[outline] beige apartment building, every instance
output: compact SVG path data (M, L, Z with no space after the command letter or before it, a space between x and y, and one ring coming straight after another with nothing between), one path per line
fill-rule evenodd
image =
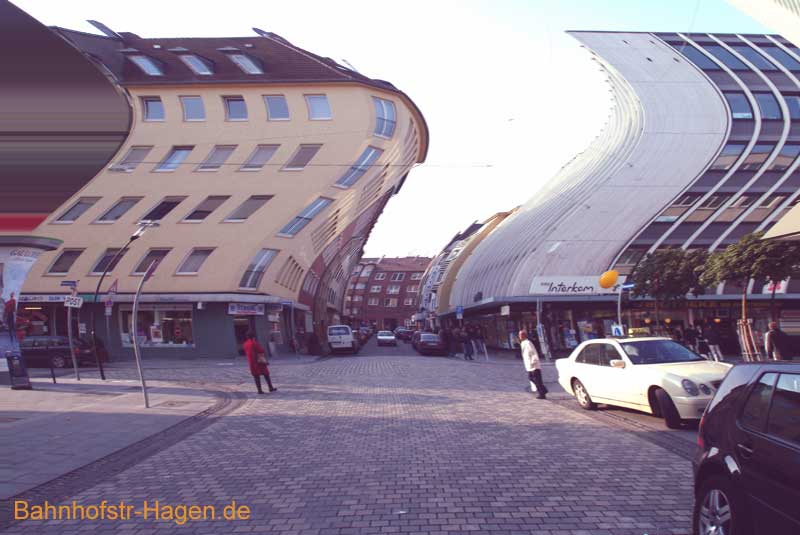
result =
M31 335L66 331L62 301L68 290L63 281L77 281L78 293L86 299L76 327L84 332L92 305L96 307L98 336L109 344L113 355L125 355L135 334L153 356L218 356L234 354L247 329L256 329L261 338L286 345L314 330L321 335L327 325L338 322L347 281L376 220L389 198L398 192L411 168L425 158L429 138L423 116L412 101L388 82L370 79L333 61L298 48L275 34L259 31L254 37L146 39L105 29L104 37L57 28L59 33L102 66L127 95L133 122L128 138L106 168L37 228L38 233L63 240L62 248L42 255L30 274L21 299L21 315L27 318ZM138 325L132 329L131 301L144 273L153 261L159 262L154 275L145 285ZM106 291L115 286L106 322L104 303L92 304L93 293L105 268L110 270L102 284L100 301L107 301ZM143 222L157 223L126 248L112 266L111 260Z

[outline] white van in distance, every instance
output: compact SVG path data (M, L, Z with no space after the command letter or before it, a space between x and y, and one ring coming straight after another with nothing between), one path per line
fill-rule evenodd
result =
M350 327L346 325L332 325L328 327L327 334L328 344L332 353L339 351L348 351L355 355L359 349L359 344Z

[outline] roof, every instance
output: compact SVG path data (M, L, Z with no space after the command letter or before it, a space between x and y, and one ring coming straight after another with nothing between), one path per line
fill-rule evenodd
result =
M411 257L389 258L362 258L361 265L370 264L375 265L377 271L424 271L427 267L432 259L428 257Z

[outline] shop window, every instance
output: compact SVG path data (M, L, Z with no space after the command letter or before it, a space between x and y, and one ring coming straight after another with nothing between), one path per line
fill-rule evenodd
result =
M142 304L139 312L135 332L141 347L194 347L193 328L193 322L191 305L154 305ZM120 329L122 346L130 347L133 343L131 328L132 324L132 312L129 305L121 305L120 316Z

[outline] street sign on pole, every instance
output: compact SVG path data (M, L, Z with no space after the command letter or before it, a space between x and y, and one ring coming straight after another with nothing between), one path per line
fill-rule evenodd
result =
M456 309L456 318L460 320L464 319L463 318L463 306L457 306Z
M67 310L68 340L70 355L71 356L76 377L76 380L80 381L80 376L73 340L73 331L72 312L73 308L79 308L82 304L82 298L77 297L77 290L76 286L72 286L72 295L65 298L65 306Z
M118 279L116 279L109 288L107 292L108 299L111 299L118 291Z
M77 287L77 281L71 280L64 280L60 282L60 286L73 288Z
M83 298L74 296L66 296L64 302L64 306L68 308L81 308L83 304Z

